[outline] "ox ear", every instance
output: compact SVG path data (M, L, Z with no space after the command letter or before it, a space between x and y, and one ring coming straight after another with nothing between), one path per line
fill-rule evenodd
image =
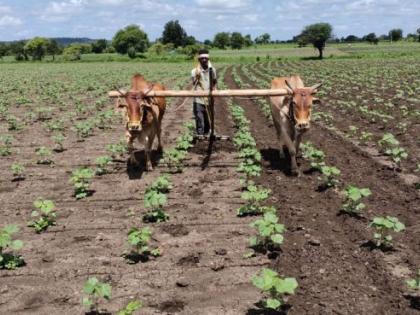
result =
M316 106L322 105L322 103L320 99L318 98L313 98L312 103L314 105L318 105Z
M316 93L318 88L319 88L321 87L323 83L320 83L316 84L312 86L311 85L311 89L314 91L311 93Z

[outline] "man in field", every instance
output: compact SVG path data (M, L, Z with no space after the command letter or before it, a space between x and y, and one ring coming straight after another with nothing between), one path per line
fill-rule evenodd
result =
M212 66L209 60L209 53L207 49L202 49L199 51L198 62L197 67L192 70L191 74L193 85L193 90L210 90L210 71L212 71L213 83L213 88L215 88L217 82L216 77L216 70ZM200 136L209 134L210 130L210 120L208 102L208 97L195 97L193 103L193 111L196 123L196 133Z

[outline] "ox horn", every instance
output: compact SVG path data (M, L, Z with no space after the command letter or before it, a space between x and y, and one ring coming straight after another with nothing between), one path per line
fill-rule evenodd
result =
M287 86L292 92L293 94L293 88L289 81L286 79L285 82Z
M311 89L315 91L320 87L321 87L323 83L319 83L317 84L316 84L312 86L311 85Z
M125 97L127 93L126 91L119 89L121 88L115 87L114 89L119 93L121 97Z

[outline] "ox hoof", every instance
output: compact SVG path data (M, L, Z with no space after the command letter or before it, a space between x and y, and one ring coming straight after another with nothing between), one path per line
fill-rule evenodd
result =
M299 170L300 169L291 169L290 172L291 175L297 177L299 177L301 174Z

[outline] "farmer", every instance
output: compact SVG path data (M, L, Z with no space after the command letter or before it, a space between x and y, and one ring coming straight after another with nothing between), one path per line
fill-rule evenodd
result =
M214 89L217 82L216 77L216 70L212 66L209 60L209 52L205 49L201 49L199 52L198 59L199 63L197 64L196 68L193 69L191 73L193 85L193 90L210 90L210 71L212 71L213 77L213 87ZM195 97L193 103L193 113L195 118L196 124L196 133L200 136L209 134L210 130L210 121L208 104L209 102L208 97Z

